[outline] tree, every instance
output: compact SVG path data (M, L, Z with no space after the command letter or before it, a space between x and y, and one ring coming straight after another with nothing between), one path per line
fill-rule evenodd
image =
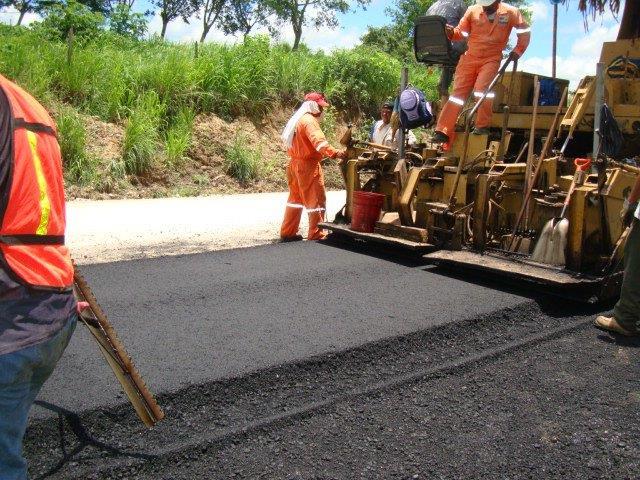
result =
M135 2L135 0L117 0L116 5L123 5L129 7L130 10L133 6Z
M40 12L47 6L47 3L40 0L0 0L0 8L11 7L15 8L19 15L16 25L21 25L24 17L27 13Z
M369 27L368 32L360 39L364 45L373 46L392 55L402 59L408 59L413 55L412 42L412 30L417 18L425 14L427 10L436 0L396 0L394 6L385 8L385 12L391 20L391 24L380 27Z
M265 0L266 5L281 23L290 23L293 29L294 35L294 43L292 49L297 50L299 46L302 34L303 26L311 24L317 28L323 26L334 28L338 25L336 14L341 13L346 13L350 7L350 2L346 0ZM369 4L371 0L354 0L359 7L364 7Z
M33 12L35 11L37 6L35 1L31 0L14 0L6 3L14 7L19 13L19 17L16 25L20 26L22 22L26 13Z
M119 3L115 5L109 17L109 30L123 36L138 39L142 38L145 34L147 30L147 21L144 14L132 12L130 7L124 3Z
M50 38L60 40L66 39L71 29L73 29L75 38L86 39L94 38L99 35L100 30L104 23L104 17L101 13L92 11L89 7L74 0L69 0L64 3L54 3L43 8L42 13L44 17L43 21L37 24L37 28Z
M187 23L190 16L198 10L199 6L197 0L151 0L153 5L159 8L162 23L161 38L164 39L168 23L178 18L182 18Z
M227 2L226 0L204 0L202 13L203 29L200 40L200 44L204 42L207 35L213 26L220 18Z
M626 0L624 9L620 23L617 39L620 40L640 38L640 0ZM618 14L620 6L620 0L579 0L578 8L586 17L590 14L594 19L597 14L603 14L608 6L611 11L614 15Z
M267 3L263 0L230 0L229 7L226 11L225 15L221 22L221 26L225 34L234 34L241 33L245 39L252 29L258 25L262 25L266 23L267 19L272 13Z

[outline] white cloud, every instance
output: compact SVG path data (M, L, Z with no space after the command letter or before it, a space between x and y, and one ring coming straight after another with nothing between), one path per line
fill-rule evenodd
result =
M549 13L548 2L536 1L526 7L532 12L532 22L535 22L545 20L549 17Z
M0 10L0 23L12 25L16 24L19 18L19 12L13 7L7 7L7 8ZM22 21L22 25L26 26L35 21L39 21L41 18L37 14L33 13L26 13Z
M580 79L587 75L595 75L596 64L599 60L603 42L615 40L617 33L618 25L607 27L599 27L575 39L570 49L570 54L565 56L558 56L556 60L557 70L557 77L569 79L571 83L571 88L576 88ZM539 73L543 75L551 75L552 57L530 57L525 56L519 65L522 70Z
M575 40L571 47L571 55L589 57L596 53L599 58L602 42L615 40L618 32L618 25L614 25L607 27L601 26L591 30L585 34L580 38Z

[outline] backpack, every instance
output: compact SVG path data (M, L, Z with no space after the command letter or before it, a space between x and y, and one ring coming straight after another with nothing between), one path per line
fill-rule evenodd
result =
M405 129L411 129L419 127L425 127L429 125L433 118L430 104L426 100L424 93L420 90L414 87L409 87L400 93L399 104L399 114L401 126Z

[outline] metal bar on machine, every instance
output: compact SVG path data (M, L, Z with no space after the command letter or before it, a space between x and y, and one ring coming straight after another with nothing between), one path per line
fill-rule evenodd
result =
M593 156L595 161L596 152L599 152L600 137L597 132L600 128L601 114L602 107L604 103L604 80L605 66L603 62L598 62L596 68L595 91L594 122L593 147ZM595 167L595 162L593 164Z
M405 130L401 127L399 130L399 148L398 152L400 161L405 159ZM404 66L401 71L400 90L399 96L407 88L408 82L408 67Z

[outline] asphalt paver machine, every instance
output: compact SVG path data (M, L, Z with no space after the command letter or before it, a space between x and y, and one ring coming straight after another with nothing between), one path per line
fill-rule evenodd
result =
M617 295L621 277L621 259L627 231L618 215L640 171L634 164L640 152L640 42L620 41L604 43L601 59L604 69L599 78L588 77L581 82L571 101L567 102L568 81L553 79L556 90L563 92L553 105L540 105L540 83L544 77L514 70L498 78L492 89L495 93L493 126L489 135L468 135L468 129L474 111L471 107L464 110L459 120L460 130L446 150L438 145L422 144L406 149L403 157L393 148L348 142L353 157L342 164L346 193L345 207L335 221L323 224L336 236L347 236L419 253L429 262L458 270L476 271L524 284L529 282L555 294L591 301L605 299ZM437 64L448 57L443 25L427 18L417 22L414 39L417 60ZM384 197L382 213L372 233L354 232L349 225L353 211L353 194L360 190L382 193ZM604 102L618 122L622 143L616 156L607 155L600 147L605 139L593 143L599 112ZM561 260L535 255L536 247L551 240L559 222L563 227L560 237Z

